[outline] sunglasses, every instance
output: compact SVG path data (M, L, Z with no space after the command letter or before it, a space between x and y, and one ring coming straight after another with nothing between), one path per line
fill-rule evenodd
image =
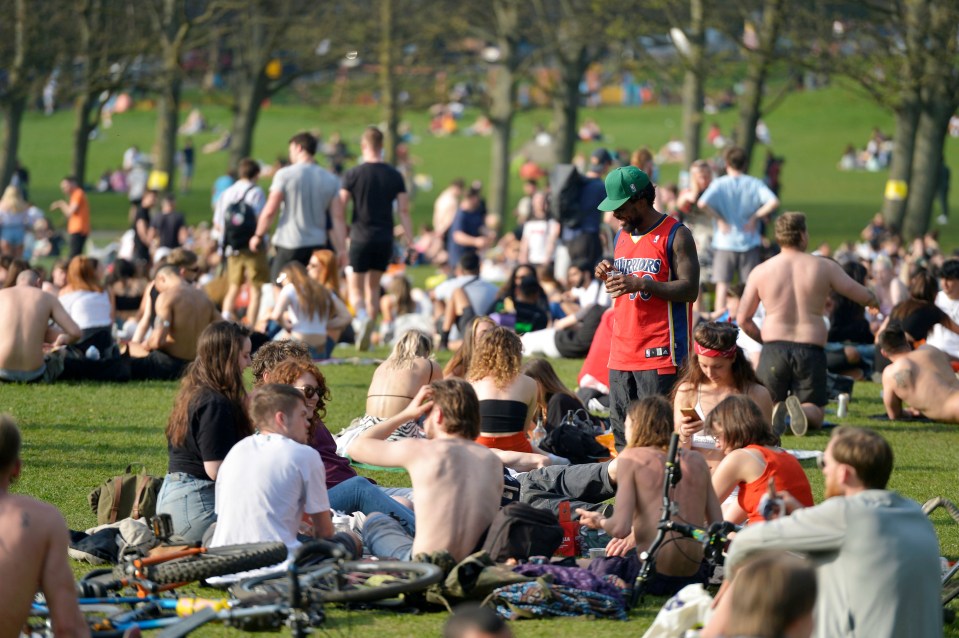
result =
M320 394L320 388L317 386L303 385L305 386L294 386L302 392L307 399L312 399Z

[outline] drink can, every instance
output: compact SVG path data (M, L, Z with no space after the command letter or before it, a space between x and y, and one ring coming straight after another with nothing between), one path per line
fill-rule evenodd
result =
M846 393L843 393L838 396L838 401L837 418L845 418L848 414L848 408L850 397L850 395Z
M590 559L602 558L606 556L606 552L605 548L590 548L588 555Z

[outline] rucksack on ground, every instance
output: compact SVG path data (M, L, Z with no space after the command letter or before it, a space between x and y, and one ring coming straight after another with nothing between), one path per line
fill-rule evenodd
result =
M97 525L110 524L126 518L144 518L148 520L155 515L158 496L163 480L146 473L144 466L138 474L132 474L132 465L128 465L124 473L107 480L88 495L88 501L93 512L97 517Z
M580 204L582 187L584 178L573 164L560 164L555 166L550 177L550 186L549 203L552 214L565 228L577 228L582 222L586 213Z
M224 224L224 246L238 251L248 249L249 243L256 231L257 223L257 216L254 208L246 199L248 194L256 185L251 185L238 200L228 205L226 209Z
M535 508L525 503L517 502L503 507L494 518L487 533L486 540L482 548L494 562L503 562L511 558L524 560L532 556L553 556L563 541L563 530L557 518L552 512Z

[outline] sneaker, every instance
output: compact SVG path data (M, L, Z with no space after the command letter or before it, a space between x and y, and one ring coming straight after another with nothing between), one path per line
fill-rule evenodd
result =
M359 330L356 335L356 349L359 351L366 351L370 349L371 336L374 328L372 320L367 318L359 321Z
M774 405L772 413L772 422L773 432L775 436L780 437L785 433L787 426L788 412L784 403L783 402L779 402Z
M591 398L587 404L587 410L590 414L598 416L608 417L610 413L610 408L606 406L597 398Z
M806 434L808 427L807 417L802 409L799 399L794 395L790 395L784 403L789 416L789 426L793 434L797 436L803 436Z

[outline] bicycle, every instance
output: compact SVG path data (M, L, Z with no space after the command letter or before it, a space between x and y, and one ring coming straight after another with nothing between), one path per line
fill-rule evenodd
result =
M639 555L642 565L635 581L631 602L633 607L642 600L646 589L655 571L656 554L667 541L667 534L674 531L684 537L696 540L703 544L705 559L715 567L723 565L727 546L730 540L729 534L737 529L735 525L726 521L714 523L707 529L687 523L674 521L672 517L677 514L678 508L670 496L670 491L678 484L682 477L681 467L677 458L679 450L679 435L675 432L671 438L666 460L662 499L662 512L657 527L657 534L650 546Z

